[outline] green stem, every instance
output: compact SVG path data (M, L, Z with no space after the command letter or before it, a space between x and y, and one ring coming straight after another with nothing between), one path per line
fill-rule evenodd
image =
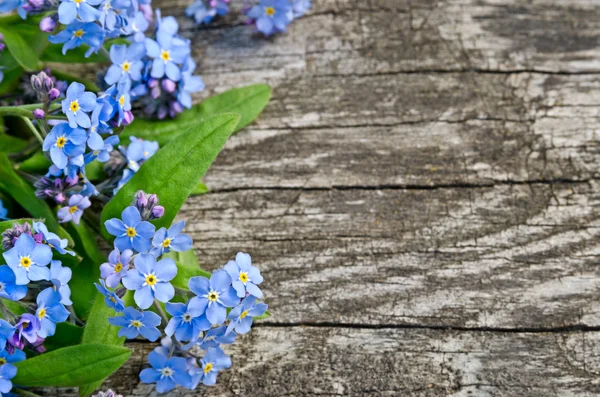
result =
M168 324L169 320L167 316L159 302L156 300L154 300L154 306L162 319L165 323L165 325Z
M39 104L34 104L18 106L6 106L0 107L0 116L18 116L30 118L32 117L32 112L36 109L45 107L43 103L37 103ZM57 104L49 109L50 112L60 109L60 105Z
M22 389L16 388L12 390L17 394L17 395L29 397L40 397L40 396L36 394Z
M44 140L40 134L38 129L34 126L30 119L26 117L21 117L25 123L29 128L34 135L43 146L43 144Z

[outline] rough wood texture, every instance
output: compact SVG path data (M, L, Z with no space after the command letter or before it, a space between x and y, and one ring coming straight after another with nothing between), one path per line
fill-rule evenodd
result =
M369 0L316 0L311 14L295 22L288 33L264 41L238 20L229 19L202 30L181 16L188 0L162 1L163 14L179 15L183 33L194 41L194 52L209 89L195 99L239 85L267 81L274 86L274 99L258 122L232 138L205 179L212 193L189 199L181 213L195 242L196 252L209 270L223 264L239 250L251 252L265 275L264 289L274 316L233 347L233 368L223 375L216 389L182 390L170 395L256 396L339 395L437 396L595 396L600 394L600 321L598 261L600 254L600 121L600 3L587 0ZM152 344L131 343L135 357L105 384L129 396L154 396L153 388L139 383L137 375ZM70 397L72 390L47 393Z

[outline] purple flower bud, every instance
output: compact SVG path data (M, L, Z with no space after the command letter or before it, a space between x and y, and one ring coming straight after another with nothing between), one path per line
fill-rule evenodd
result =
M43 85L46 92L48 92L54 88L54 84L52 79L48 77L46 77L43 81Z
M163 206L158 206L157 204L152 210L152 216L156 219L162 217L164 214L165 210Z
M37 108L32 112L34 117L39 120L39 119L43 119L45 117L45 113L43 109L39 108Z
M56 88L53 88L49 91L48 96L51 102L57 99L61 95L60 91Z
M163 79L161 83L162 88L166 91L170 93L173 93L176 89L176 83L169 79Z
M38 93L42 91L42 82L38 76L36 75L32 75L30 81L31 79L31 84L34 90L34 91L38 92Z
M55 29L56 25L56 21L51 17L45 17L40 21L39 26L40 30L44 32L49 33L53 31Z
M171 103L171 108L175 114L175 115L171 116L173 117L177 114L183 112L183 106L177 101Z
M168 110L166 107L162 106L158 109L157 114L158 119L162 120L163 119L166 117Z
M130 124L134 119L133 113L130 111L125 111L124 113L124 117L121 123L121 125L126 126Z
M66 201L66 196L62 193L57 193L55 197L55 201L59 204L61 204Z
M156 86L151 88L151 95L153 99L157 99L160 95L161 94L161 90L159 86Z
M135 198L135 205L139 208L144 208L148 206L148 199L146 195L143 191L142 192L141 190L136 193Z
M29 12L34 12L43 10L42 9L44 4L44 0L27 0L26 4L23 5L23 9L24 9Z

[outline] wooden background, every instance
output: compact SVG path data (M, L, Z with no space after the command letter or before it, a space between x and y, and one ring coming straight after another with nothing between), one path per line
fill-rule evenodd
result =
M252 29L234 18L200 30L182 15L188 0L162 0L163 15L178 15L183 33L193 41L194 54L209 89L196 99L237 86L268 81L274 88L273 100L258 121L231 139L205 179L212 193L189 199L179 217L188 221L196 252L209 270L222 265L239 251L249 251L266 278L263 287L273 315L231 348L233 367L220 376L216 387L173 391L169 396L599 396L600 392L600 171L600 2L596 0L315 0L311 14L293 23L288 33L265 40L252 34ZM153 386L139 384L138 375L153 344L134 342L134 358L105 384L127 396L156 396ZM48 396L72 396L73 390L59 390Z

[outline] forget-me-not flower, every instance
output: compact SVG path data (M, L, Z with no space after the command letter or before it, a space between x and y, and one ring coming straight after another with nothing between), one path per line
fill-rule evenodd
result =
M61 303L61 295L51 287L44 290L39 293L36 300L38 308L37 307L36 315L40 323L40 329L38 333L38 337L45 338L54 335L56 328L56 323L65 321L69 316L69 312Z
M239 298L243 298L248 294L260 298L264 295L257 285L261 283L263 279L258 268L252 266L250 254L239 252L236 256L235 261L230 261L224 266L224 270L228 273L232 281L232 285L236 291Z
M106 229L111 235L116 236L115 245L120 251L124 251L130 249L140 252L148 252L151 248L151 240L155 231L155 226L148 222L142 220L138 209L133 206L128 206L122 213L122 220L115 218L109 220L105 222Z
M204 277L199 276L190 278L188 285L190 291L198 296L192 298L190 302L206 311L207 318L213 325L222 324L226 318L226 308L235 306L239 301L235 291L231 284L231 280L228 274L223 270L218 270L212 274L210 280Z
M65 25L71 24L79 15L80 20L84 22L92 22L96 20L100 17L100 12L94 7L100 4L101 0L63 0L58 8L59 22Z
M193 243L191 238L187 234L180 233L185 225L185 221L181 221L171 226L168 230L165 228L161 228L156 232L152 241L153 248L150 252L157 258L163 254L170 252L170 250L177 252L184 252L190 250Z
M16 327L11 325L5 321L1 319L0 320L0 350L3 350L6 346L7 340L11 338L15 333L16 329Z
M0 297L8 300L17 301L21 299L26 295L28 290L27 286L23 285L17 285L15 275L12 269L6 265L2 265L0 268Z
M159 29L156 35L157 41L147 38L145 43L148 56L153 59L152 65L151 76L158 79L166 75L171 81L179 81L181 77L181 71L178 65L183 63L186 58L190 53L190 49L189 45L182 45L184 42L180 39L175 38L174 35L165 29Z
M168 302L166 305L167 312L173 316L165 329L165 333L168 337L174 334L178 341L188 341L190 340L201 331L205 331L211 329L211 325L210 323L204 314L203 310L199 307L197 302L191 302L191 301L186 304L182 303L172 303Z
M69 157L73 157L83 154L85 150L85 143L87 138L86 133L82 128L72 128L66 123L61 123L54 126L43 142L43 151L50 152L51 160L58 169L63 169L67 167L69 161Z
M132 339L141 334L144 337L152 342L157 340L161 334L157 327L161 322L161 318L157 314L150 311L141 312L136 310L132 307L126 307L123 311L123 316L111 317L108 320L110 324L121 327L118 333L119 338L120 337L124 336L129 339Z
M173 357L169 358L153 350L148 356L148 360L152 368L145 368L140 374L140 380L145 383L156 383L156 389L158 393L163 393L173 390L177 384L186 387L191 388L192 384L192 380L187 370L187 364L185 359L181 357Z
M281 32L285 31L286 27L291 21L291 6L288 0L260 0L259 4L252 7L248 13L249 17L255 20L257 29L264 34L268 36L275 32Z
M211 386L215 384L218 373L223 370L231 367L231 360L229 356L225 354L221 348L215 347L217 348L210 348L201 360L202 369L201 378L202 383L207 386Z
M236 334L245 334L249 332L253 322L253 318L264 314L268 307L265 303L258 303L254 296L247 296L242 302L242 303L231 310L227 317L230 321L226 333L228 334L235 330Z
M15 377L17 373L17 369L14 365L10 364L5 364L0 367L0 395L5 394L10 392L12 388L12 384L11 379Z
M16 279L16 284L21 285L27 284L31 281L50 280L50 271L47 266L50 262L52 258L52 253L50 248L46 245L36 243L32 236L25 234L21 234L15 243L13 248L3 253L3 257L8 265L14 272Z
M157 262L155 257L150 254L139 254L134 260L135 268L128 271L121 281L127 289L135 291L134 298L135 302L140 308L145 309L149 308L155 299L161 302L168 302L174 297L174 287L169 283L177 275L177 267L174 261L169 258L165 258Z
M103 279L99 279L100 284L94 284L99 292L105 296L105 304L110 308L111 308L117 312L122 312L124 309L124 304L123 300L116 295L116 293L106 288L105 282Z
M62 239L57 235L55 233L49 232L45 224L41 222L33 222L33 228L36 233L42 236L42 243L47 245L61 254L68 254L74 256L75 252L65 249L68 244L68 239Z
M75 128L79 126L85 128L89 128L91 125L91 120L88 112L92 112L96 106L96 96L94 93L85 91L85 87L82 83L72 82L68 88L66 94L66 98L61 102L63 113L67 116L70 128Z
M50 265L51 281L54 286L54 290L59 294L60 298L60 303L64 305L72 305L72 302L70 298L71 294L71 291L68 283L71 279L72 275L72 270L67 267L63 267L59 260L52 260Z
M58 211L57 215L61 223L67 222L72 220L75 224L79 224L79 222L84 210L91 206L89 198L80 194L75 194L70 197L68 202L68 206L63 207Z
M85 57L89 57L94 52L98 51L104 40L104 30L97 24L93 22L86 22L75 21L68 25L67 25L65 29L56 35L47 37L50 42L55 44L64 43L62 50L64 55L69 50L78 47L82 44L87 44L90 48L85 52Z
M142 78L141 73L144 64L143 64L142 60L145 55L146 50L143 43L134 43L129 46L125 45L112 45L110 49L110 57L112 64L109 68L104 78L106 83L110 85L115 84L123 80L138 81Z
M100 266L101 275L106 281L106 285L111 288L116 288L129 269L129 263L133 255L132 251L128 249L121 253L116 247L109 255L108 262L104 263Z

